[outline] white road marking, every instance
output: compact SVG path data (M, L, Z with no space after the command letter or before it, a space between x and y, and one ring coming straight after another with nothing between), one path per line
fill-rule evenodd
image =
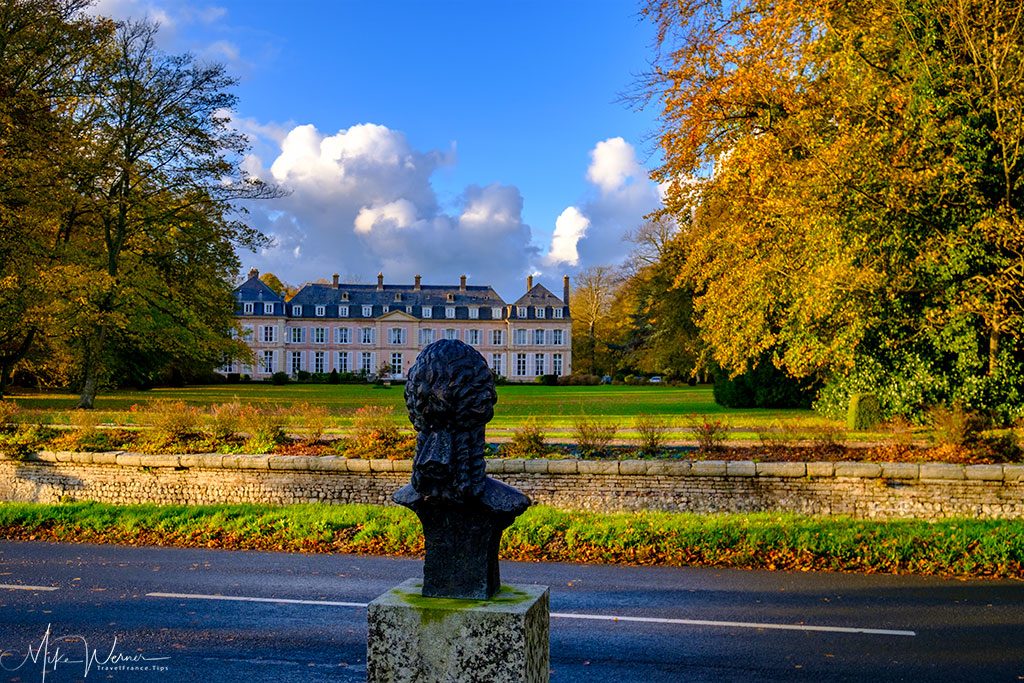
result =
M0 589L36 591L58 591L60 587L44 586L22 585L16 584L0 584Z
M333 601L327 601L275 598L267 598L240 596L232 596L197 594L165 593L154 592L145 594L149 597L180 599L218 600L225 601L234 601L266 603L311 605L345 607L366 608L369 603L364 603Z
M807 625L803 624L786 624L680 619L571 613L550 613L551 618L609 621L616 622L633 622L714 627L783 630L856 634L900 636L917 636L915 631L863 628ZM146 597L250 602L367 608L368 603L236 596L151 592Z
M722 621L681 619L608 615L579 614L575 613L550 613L551 618L566 618L570 619L635 622L716 627L783 630L879 635L904 636L917 636L915 631L863 628L823 626L800 624L786 624Z

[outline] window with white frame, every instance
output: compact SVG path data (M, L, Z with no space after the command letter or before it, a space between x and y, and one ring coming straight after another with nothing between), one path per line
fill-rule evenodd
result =
M517 309L517 317L522 318L527 318L528 316L527 311L527 307L523 306L519 306Z
M562 354L558 353L552 354L552 374L559 376L563 376L563 359Z
M534 360L535 360L534 374L537 376L545 375L545 368L546 364L545 359L545 354L535 354Z
M430 328L424 328L419 330L419 340L420 346L425 346L430 344L435 341L435 330Z
M391 355L391 373L394 375L401 375L403 368L403 354L400 352L393 352Z
M499 376L503 376L503 354L491 354L491 362L490 366L492 370L495 374Z
M351 344L351 329L347 327L339 327L335 329L335 343L340 344Z
M479 307L468 307L468 315L469 319L479 319Z
M339 305L338 309L338 313L339 317L349 317L349 307L346 305Z
M480 346L480 329L467 329L466 332L466 343L472 346Z
M292 315L295 316L301 316L302 314L302 306L300 305L292 305L291 310L292 308Z
M360 335L362 345L363 344L373 344L375 341L375 329L371 327L362 327Z
M264 314L271 315L274 313L274 303L264 303Z
M319 305L315 307L315 315L318 317L324 317L326 314L326 306Z
M414 314L413 313L413 308L411 305L407 305L406 307L405 305L405 312L410 315Z
M372 305L362 305L362 317L372 317Z
M514 345L527 345L527 337L528 331L524 329L514 329Z
M421 310L422 310L422 318L432 318L432 306L423 306Z
M382 313L385 314L389 312L390 312L390 306L388 305L383 305L382 308Z
M445 317L449 319L454 319L456 314L455 311L455 307L445 307Z
M246 341L251 341L254 337L254 329L252 325L243 325L241 335L242 339Z
M491 307L491 315L492 319L502 319L502 309L499 307Z
M251 302L243 303L243 314L253 314L254 310L254 304Z
M560 329L553 329L552 332L552 345L564 345L564 331Z
M261 363L263 371L267 373L272 373L275 371L274 366L274 352L266 349L263 353L262 363Z
M527 371L527 354L523 353L517 353L515 357L516 362L515 371L516 376L525 376Z
M544 345L545 332L544 329L535 329L533 336L533 345Z
M552 311L552 317L555 319L563 319L563 309L559 307L554 307Z
M288 329L288 343L301 343L303 340L303 328L295 327Z
M341 373L346 373L350 372L350 357L349 352L343 352L337 352L335 369Z
M318 352L314 352L314 356L313 373L325 373L325 352L321 351L316 351Z
M458 340L458 330L453 328L445 329L445 339L450 340Z
M371 374L374 372L373 361L373 352L362 352L360 355L360 372L367 374Z
M320 344L326 343L327 339L327 328L321 327L314 327L313 330L313 343Z
M272 343L276 342L276 327L271 325L263 326L262 342L267 343Z
M405 344L406 336L406 329L399 327L389 328L389 343L393 345L400 345Z
M299 351L291 351L289 354L290 359L289 367L290 373L294 375L295 374L302 370L302 353Z
M491 345L500 346L504 344L504 330L499 329L491 330Z
M545 308L541 306L534 306L535 317L538 319L545 319Z

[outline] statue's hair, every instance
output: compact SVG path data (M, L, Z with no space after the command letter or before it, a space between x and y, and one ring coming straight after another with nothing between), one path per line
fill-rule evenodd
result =
M440 340L424 348L409 373L405 391L405 398L411 421L417 431L417 457L433 433L446 432L451 435L452 464L450 481L445 483L443 495L461 499L480 495L485 481L485 425L493 416L493 407L497 400L493 376L482 355L470 346L456 340ZM421 493L421 475L416 471L414 462L413 487Z

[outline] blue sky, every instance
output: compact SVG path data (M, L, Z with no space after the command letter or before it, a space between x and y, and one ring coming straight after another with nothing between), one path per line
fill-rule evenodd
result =
M95 11L120 18L147 15L160 21L163 48L225 62L239 80L236 125L250 135L254 148L246 169L289 188L291 196L251 207L251 221L275 238L275 246L259 254L241 254L244 269L254 265L295 284L341 272L343 279L369 281L382 269L388 282L408 281L419 272L430 283L450 283L466 272L474 284L493 284L505 298L515 298L529 272L557 292L562 274L620 260L629 247L620 238L658 204L659 191L646 174L659 160L652 137L656 124L653 111L636 112L619 100L647 67L654 30L640 19L634 2L311 2L136 0L100 0Z

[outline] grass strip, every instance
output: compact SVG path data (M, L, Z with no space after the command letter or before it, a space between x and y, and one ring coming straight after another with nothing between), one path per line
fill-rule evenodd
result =
M1024 579L1024 520L875 521L769 513L703 515L659 512L599 513L535 506L522 515L503 537L502 558L512 560L643 565L727 567L731 568L914 574ZM424 546L418 520L405 508L364 505L297 505L123 506L88 502L60 504L0 503L0 537L7 539L310 552L328 552L420 556Z

